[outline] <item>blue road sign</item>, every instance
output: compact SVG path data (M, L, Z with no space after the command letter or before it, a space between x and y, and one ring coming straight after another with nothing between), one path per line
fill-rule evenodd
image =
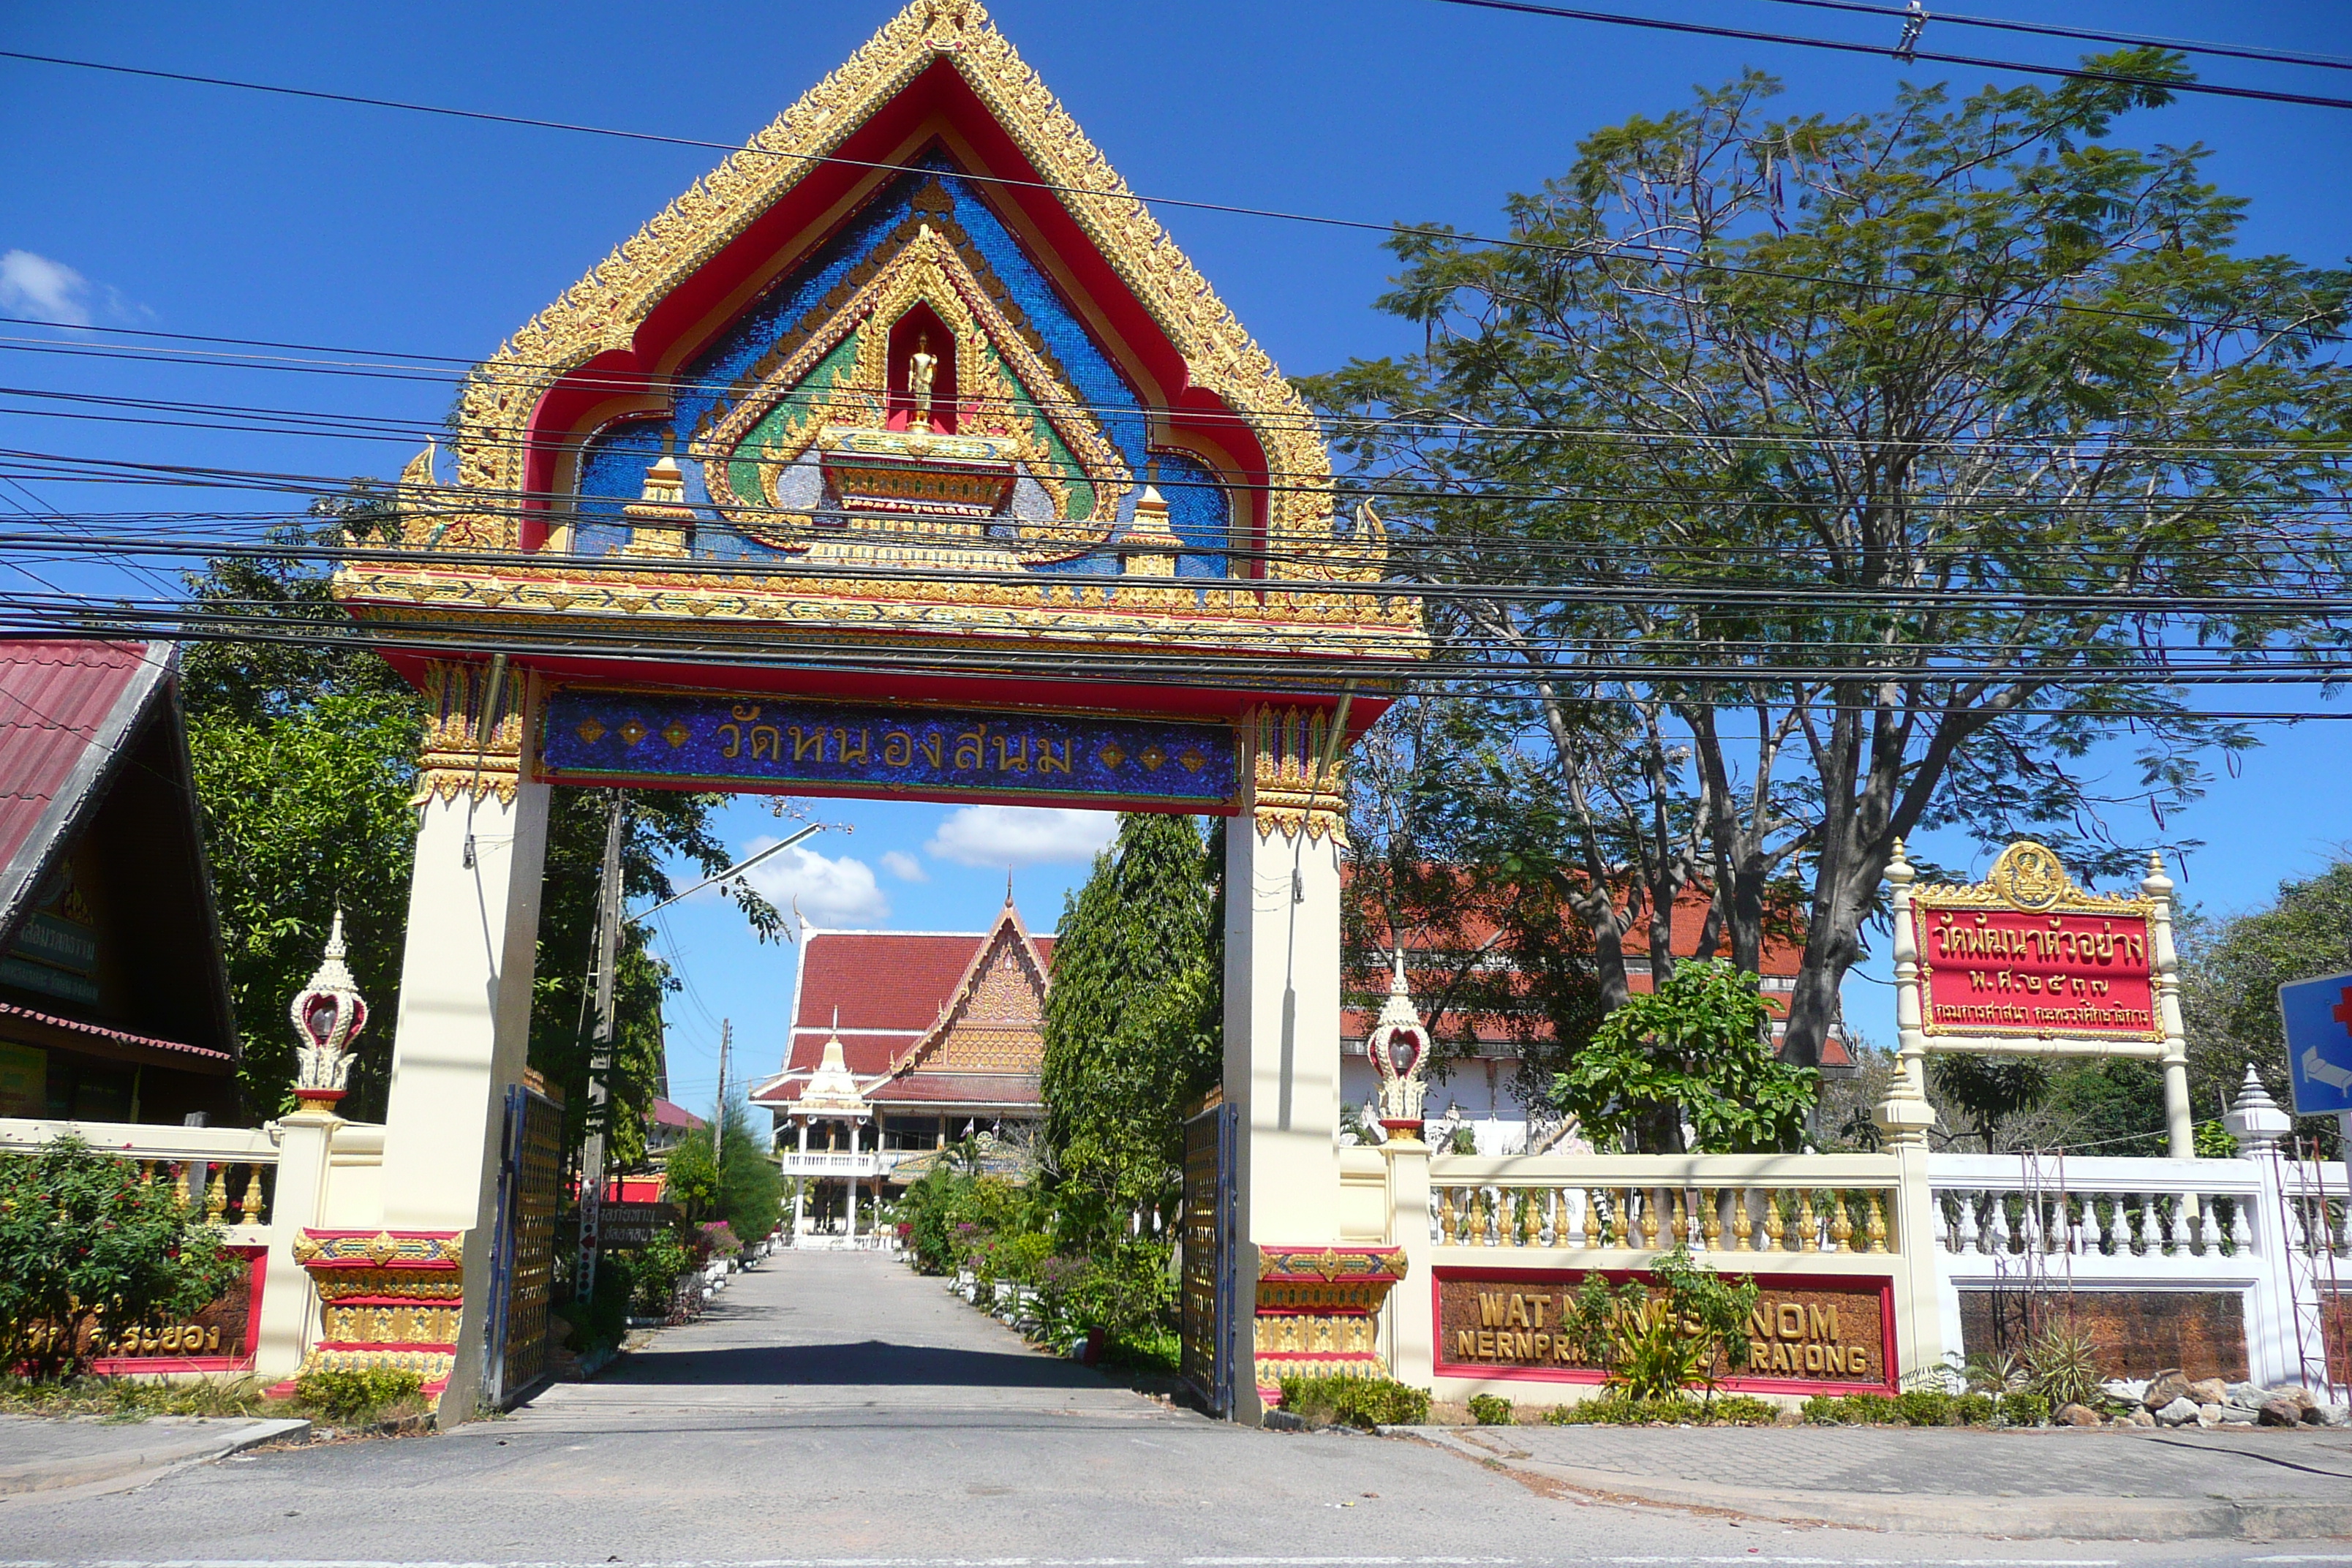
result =
M2352 973L2342 973L2280 985L2279 994L2289 1062L2292 1103L2296 1115L2315 1115L2352 1111Z

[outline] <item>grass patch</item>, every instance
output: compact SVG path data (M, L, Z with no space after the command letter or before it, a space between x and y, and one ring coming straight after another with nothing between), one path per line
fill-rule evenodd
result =
M1368 1429L1377 1426L1422 1425L1427 1418L1431 1395L1391 1378L1340 1374L1282 1377L1282 1408L1312 1426L1348 1425Z
M257 1383L250 1377L231 1382L200 1381L175 1383L92 1375L55 1380L31 1380L0 1376L0 1413L56 1417L95 1415L111 1420L136 1421L156 1416L251 1416L266 1414L266 1404Z

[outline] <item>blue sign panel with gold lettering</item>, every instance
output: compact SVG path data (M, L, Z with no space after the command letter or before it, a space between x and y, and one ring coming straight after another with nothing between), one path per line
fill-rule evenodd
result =
M539 732L537 776L555 784L605 784L639 781L725 790L955 799L994 797L1223 814L1238 808L1239 750L1234 727L1222 722L1148 721L1097 715L750 699L727 695L566 687L547 693Z

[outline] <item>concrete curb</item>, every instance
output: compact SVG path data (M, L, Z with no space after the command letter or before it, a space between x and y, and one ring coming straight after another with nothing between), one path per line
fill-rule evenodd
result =
M2302 1539L2352 1536L2352 1500L2209 1497L2164 1499L2084 1495L2030 1497L1949 1494L1901 1496L1814 1490L1798 1493L1637 1477L1538 1460L1521 1450L1490 1448L1446 1427L1382 1428L1383 1436L1411 1436L1486 1465L1600 1497L1730 1514L1779 1522L1825 1524L1864 1529L2022 1539L2135 1540L2156 1542L2217 1539Z
M100 1488L104 1483L135 1486L172 1469L215 1460L269 1442L308 1439L313 1423L301 1417L226 1421L215 1426L201 1425L163 1426L155 1423L124 1424L125 1445L112 1451L0 1465L0 1500L59 1490Z

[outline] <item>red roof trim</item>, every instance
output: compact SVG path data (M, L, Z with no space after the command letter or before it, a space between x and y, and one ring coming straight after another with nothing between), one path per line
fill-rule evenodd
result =
M42 1012L0 1001L0 1016L17 1017L70 1032L100 1037L122 1044L195 1057L208 1060L230 1064L235 1059L229 1053L194 1045L142 1036Z

